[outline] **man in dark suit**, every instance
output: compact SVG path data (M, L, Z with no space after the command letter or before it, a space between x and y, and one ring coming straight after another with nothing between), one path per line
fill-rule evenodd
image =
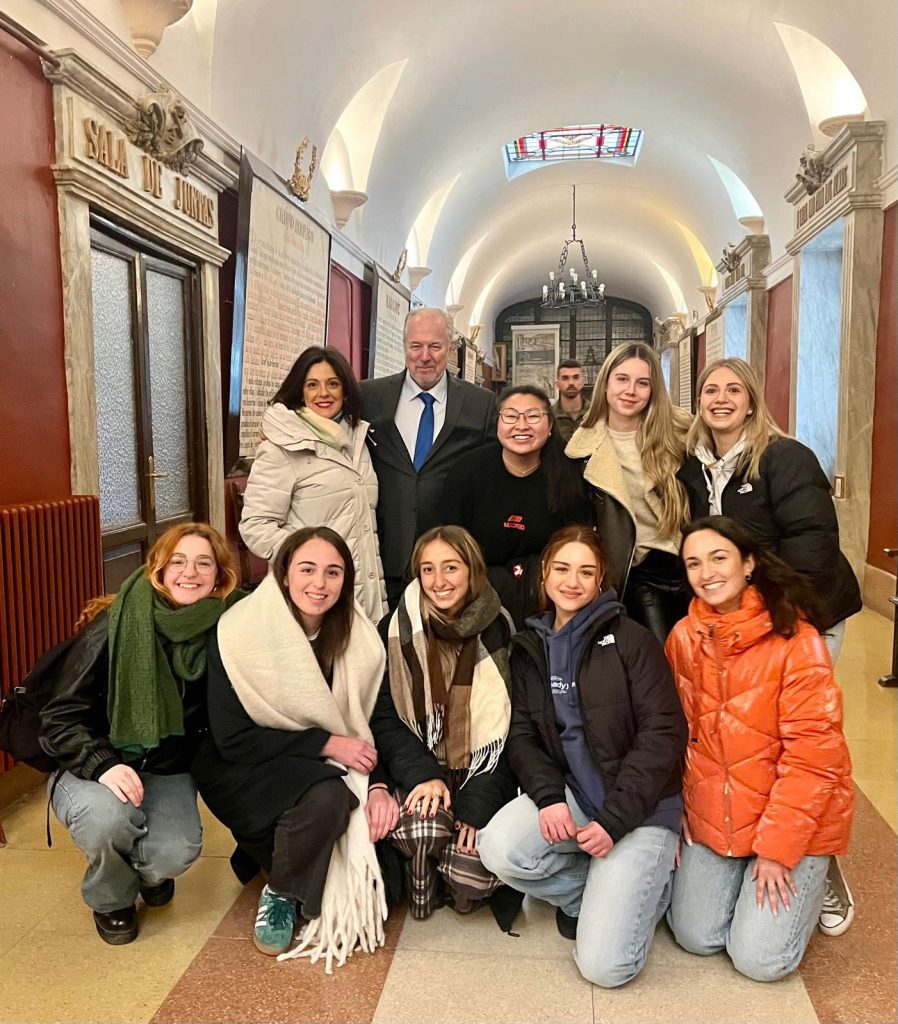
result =
M361 382L363 416L372 426L368 444L379 485L377 516L380 545L390 608L395 607L404 588L411 553L417 537L440 521L439 504L447 472L460 455L496 438L496 401L492 392L460 380L446 373L452 339L452 320L444 310L421 307L408 313L404 329L405 370L394 375Z

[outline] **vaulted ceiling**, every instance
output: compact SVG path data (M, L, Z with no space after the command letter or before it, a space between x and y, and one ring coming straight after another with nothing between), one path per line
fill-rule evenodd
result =
M870 118L888 121L886 167L896 163L896 4L887 0L728 0L628 0L618 4L581 0L553 6L521 0L369 0L265 0L196 0L191 15L169 29L152 63L237 139L286 177L291 172L295 147L305 134L322 148L350 100L381 68L408 59L382 120L365 189L369 198L343 229L365 252L392 269L420 210L436 190L458 176L436 223L426 263L432 270L417 292L428 304L442 304L454 270L471 245L487 234L471 262L459 299L465 324L480 298L480 322L488 325L502 306L537 292L570 230L570 184L577 184L577 226L609 291L644 303L663 317L680 305L699 309L703 272L686 237L691 233L716 263L721 247L745 234L710 155L741 177L763 211L775 259L791 234L791 214L783 198L805 144L820 141L778 24L805 32L837 54L863 90ZM507 182L501 154L503 144L520 134L563 125L603 122L631 125L646 132L636 167L585 161L553 165ZM333 210L326 180L319 174L310 201L330 219Z

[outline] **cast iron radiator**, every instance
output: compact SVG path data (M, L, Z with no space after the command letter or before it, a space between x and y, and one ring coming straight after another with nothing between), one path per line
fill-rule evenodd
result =
M41 654L70 635L85 602L103 592L102 548L98 499L93 496L75 496L57 501L42 501L12 506L0 506L0 693L4 694L21 681ZM14 764L7 755L0 753L0 773Z

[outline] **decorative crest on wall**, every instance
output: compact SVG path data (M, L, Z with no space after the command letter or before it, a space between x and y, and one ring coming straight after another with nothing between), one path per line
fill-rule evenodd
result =
M407 248L404 248L400 255L395 269L391 276L393 281L399 282L402 274L407 264L408 252Z
M305 202L309 199L310 190L317 166L317 146L313 145L309 169L307 175L302 169L302 163L306 150L310 143L309 137L305 135L296 152L293 174L287 183L290 190L300 201Z
M727 243L722 250L722 258L715 268L721 273L731 273L739 267L742 257L736 253L737 246L732 243Z
M160 90L143 96L136 104L136 116L126 121L125 128L131 142L165 165L185 176L203 149L203 143L192 122L182 99L166 87Z
M800 168L796 175L797 181L801 183L808 195L812 195L826 182L832 171L831 166L825 162L821 153L817 152L813 145L808 145L799 160Z

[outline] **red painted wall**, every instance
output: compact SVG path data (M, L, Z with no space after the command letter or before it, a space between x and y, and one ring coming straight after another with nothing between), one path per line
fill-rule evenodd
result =
M788 431L790 411L792 312L793 294L793 278L789 276L768 291L768 306L765 395L766 402L774 419L783 430Z
M339 265L332 262L330 270L330 282L327 344L334 347L344 355L350 363L359 380L366 375L367 363L365 352L370 323L371 287Z
M872 444L871 512L867 563L895 574L895 560L886 558L881 548L898 546L898 284L898 203L885 210L884 225L880 303L877 338L874 418Z
M42 75L37 56L0 31L0 202L0 367L0 505L71 495L67 399L64 362L64 336L56 191L50 169L55 157L51 87Z
M706 335L703 330L696 338L696 363L695 372L696 382L706 365Z

